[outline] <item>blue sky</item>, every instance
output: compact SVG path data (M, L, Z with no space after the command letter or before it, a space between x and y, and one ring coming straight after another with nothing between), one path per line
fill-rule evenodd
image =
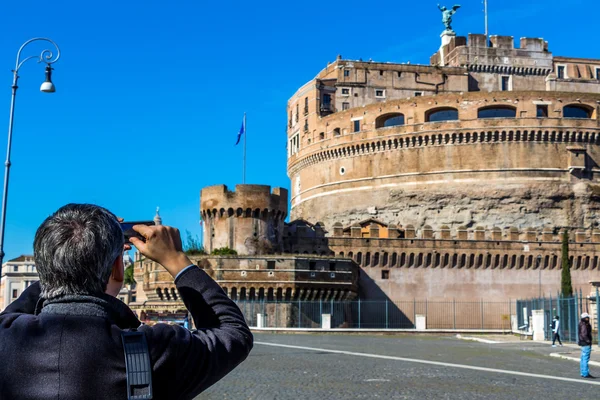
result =
M0 7L0 119L8 125L11 73L19 46L30 37L46 36L60 44L62 55L53 76L58 91L51 95L38 92L43 78L43 66L30 61L21 70L16 109L5 246L6 260L31 251L34 232L45 217L67 202L89 202L99 204L130 220L152 219L156 205L160 207L164 222L199 235L199 191L204 186L223 183L232 186L241 181L241 146L233 147L244 111L248 113L248 182L290 187L286 172L286 102L296 90L341 53L344 58L426 64L439 45L439 35L443 29L436 1L406 2L381 0L374 3L351 0L327 4L317 0L244 2L236 1L204 2L187 0L171 1L24 1L3 1ZM600 58L596 14L588 11L589 1L490 0L490 34L543 37L550 42L550 50L557 55ZM483 33L482 1L464 0L453 24L458 34ZM6 131L0 131L0 157L4 160ZM43 48L32 44L26 55L38 54Z

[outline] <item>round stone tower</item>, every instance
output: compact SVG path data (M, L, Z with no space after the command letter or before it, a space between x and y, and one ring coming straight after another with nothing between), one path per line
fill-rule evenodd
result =
M274 188L271 192L271 187L263 185L236 185L236 191L229 191L226 185L217 185L201 189L200 211L203 222L204 244L205 250L209 253L218 248L228 248L236 250L239 255L250 255L276 253L283 251L282 238L284 224L287 214L288 193L286 189L280 188Z

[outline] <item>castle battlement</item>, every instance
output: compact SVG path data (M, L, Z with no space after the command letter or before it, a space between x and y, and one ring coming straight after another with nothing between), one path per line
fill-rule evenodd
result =
M275 188L265 185L236 185L235 191L229 191L226 185L217 185L201 189L200 210L201 216L204 222L204 242L206 250L210 252L218 248L229 248L235 250L240 254L263 254L281 251L284 220L287 215L287 190L282 188Z
M283 220L287 217L287 189L281 188L272 188L267 185L247 185L236 185L235 191L229 191L226 185L217 185L204 188L201 191L201 214L203 219L230 217L254 217L260 213L272 214L275 218Z
M401 240L410 239L463 241L497 241L561 243L564 230L548 227L542 229L509 227L502 228L496 227L487 228L482 226L471 228L464 227L452 228L447 225L443 225L437 230L428 225L418 229L410 224L405 225L392 223L388 224L372 218L344 227L343 223L337 222L328 228L321 222L313 224L303 220L294 221L286 226L290 236L295 236L300 240L304 238L348 238ZM600 243L600 229L575 229L569 231L569 241L573 243Z

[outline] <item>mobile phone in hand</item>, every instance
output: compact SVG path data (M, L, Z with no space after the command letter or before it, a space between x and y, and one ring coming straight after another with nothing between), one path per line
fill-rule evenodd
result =
M124 244L131 244L130 238L135 237L145 242L145 238L140 234L138 232L134 231L132 227L135 225L140 225L153 226L155 225L154 221L137 221L133 222L121 222L120 224L123 232L124 238Z

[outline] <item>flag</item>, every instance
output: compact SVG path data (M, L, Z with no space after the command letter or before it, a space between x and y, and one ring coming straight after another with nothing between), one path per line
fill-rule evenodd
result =
M244 121L243 121L239 132L237 137L236 146L238 145L243 134L245 134L245 126Z

